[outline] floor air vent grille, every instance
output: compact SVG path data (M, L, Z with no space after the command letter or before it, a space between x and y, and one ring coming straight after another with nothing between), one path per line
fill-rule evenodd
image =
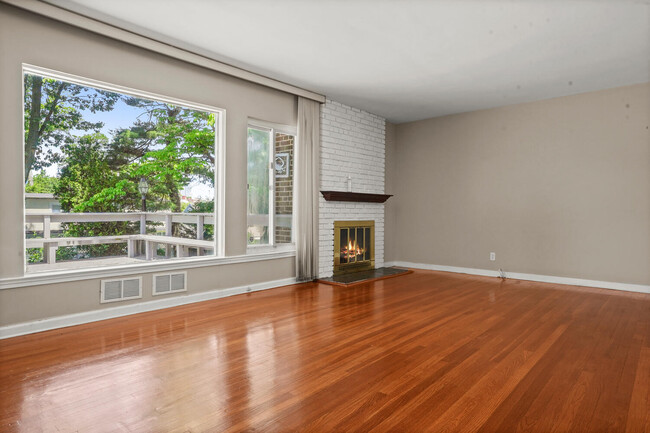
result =
M175 273L156 274L153 278L153 295L158 295L188 291L186 282L187 276L187 272L173 272Z
M142 277L136 277L134 278L130 278L106 280L101 280L100 302L104 303L122 301L132 299L137 299L142 297Z

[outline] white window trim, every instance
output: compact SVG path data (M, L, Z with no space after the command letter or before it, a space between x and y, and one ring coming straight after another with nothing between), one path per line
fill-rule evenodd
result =
M298 140L297 127L293 126L275 123L253 118L248 118L247 128L251 127L256 129L267 130L270 132L272 140L271 144L272 148L270 153L269 168L270 197L269 198L269 227L271 227L268 244L254 245L248 245L247 239L247 252L252 253L271 251L281 251L287 249L295 250L295 208L296 198L293 193L292 220L292 232L291 230L292 242L289 244L281 244L279 245L275 243L275 193L274 184L275 178L274 173L276 172L272 168L273 161L275 160L275 134L280 133L294 136L294 156L295 154L295 147ZM294 171L295 169L295 158L294 160Z
M160 273L197 268L220 266L234 264L273 260L295 257L296 253L293 245L273 251L260 251L252 254L224 257L216 257L212 256L171 259L154 263L136 264L69 270L63 270L52 272L32 273L19 277L0 278L0 290L68 282L114 277L126 278L130 276L136 277L146 273L155 272Z
M225 147L226 133L226 109L194 102L104 82L38 66L23 63L21 79L24 83L24 74L34 74L77 84L148 99L181 106L187 108L210 112L216 114L215 129L215 207L214 211L215 253L210 259L221 258L225 257L225 215L226 151ZM22 227L23 237L22 249L26 252L26 239L24 232L26 223L25 192L23 187L23 198L22 203L23 223ZM135 267L148 270L152 264L146 263L136 263L109 268L126 269L131 269ZM62 272L53 270L36 274L39 279L51 275L54 279ZM81 275L86 271L97 272L97 268L67 270L66 273ZM27 255L25 254L23 273L23 277L34 275L27 273ZM24 141L21 141L21 152L24 156L25 149ZM4 286L3 282L10 279L0 279L0 290ZM24 104L24 86L21 81L21 87L23 91L22 104ZM20 122L23 126L22 136L25 137L24 122ZM199 258L189 258L182 261L194 261ZM21 172L25 179L24 166ZM21 112L25 112L23 106Z
M285 133L291 135L297 136L297 127L293 126L276 123L265 121L258 119L248 117L248 126L261 127L261 128L272 129L276 132Z
M247 245L247 255L262 253L272 252L276 252L295 251L295 242L291 243L287 243L271 245L267 245L263 244L259 245Z

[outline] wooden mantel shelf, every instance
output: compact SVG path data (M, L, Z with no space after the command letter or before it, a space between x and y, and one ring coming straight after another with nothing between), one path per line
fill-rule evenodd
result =
M321 193L327 201L336 201L359 202L384 203L388 198L392 196L387 194L376 194L355 192L333 191L321 191Z

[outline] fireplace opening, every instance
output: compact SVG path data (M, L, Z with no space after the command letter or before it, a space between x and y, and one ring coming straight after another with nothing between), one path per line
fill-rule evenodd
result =
M374 221L334 221L334 274L336 275L351 272L373 269L375 265L374 252Z

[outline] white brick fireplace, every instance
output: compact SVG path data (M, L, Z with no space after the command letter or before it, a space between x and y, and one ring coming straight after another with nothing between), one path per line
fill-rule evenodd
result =
M356 192L384 194L385 162L385 119L367 112L338 103L329 99L321 107L321 159L320 190L348 191L348 175L351 179L351 191ZM384 204L327 201L320 195L319 225L319 277L328 277L333 275L334 247L334 220L375 220L375 267L382 267L384 263Z

